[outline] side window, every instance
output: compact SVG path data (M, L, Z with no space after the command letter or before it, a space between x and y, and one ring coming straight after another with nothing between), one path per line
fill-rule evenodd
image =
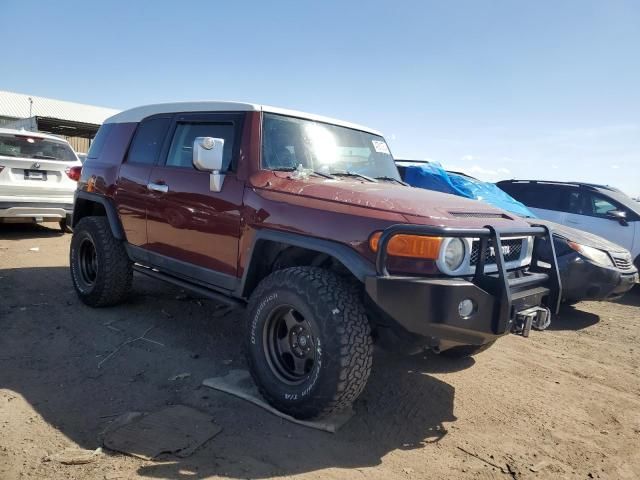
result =
M103 124L99 129L95 137L91 142L90 148L86 158L94 159L99 157L108 138L113 128L114 124L112 122L107 124Z
M537 185L531 198L527 205L531 207L555 211L566 211L567 207L569 191L564 186L542 185Z
M579 214L598 217L606 218L608 211L620 209L619 207L606 197L596 194L588 192L581 192L582 201L580 203L580 207Z
M536 187L532 184L520 183L510 184L508 183L503 186L500 186L500 188L524 204L529 206L533 206L533 202L535 199L535 193L534 188Z
M167 158L166 166L171 167L194 168L192 163L193 149L193 143L196 137L211 137L224 139L223 162L223 166L222 171L227 171L231 162L233 153L235 129L233 123L178 123L174 134Z
M171 118L153 118L142 121L138 126L127 157L127 162L131 163L146 164L151 165L155 163L158 157L171 120Z

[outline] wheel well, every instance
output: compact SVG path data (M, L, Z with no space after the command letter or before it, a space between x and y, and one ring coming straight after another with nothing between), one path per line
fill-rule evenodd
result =
M78 198L75 203L74 207L73 222L73 227L83 218L87 216L107 216L105 208L101 203L85 199Z
M350 277L357 280L351 271L339 260L328 254L317 250L291 245L281 242L269 240L262 240L257 242L254 248L252 258L243 288L242 296L248 298L263 278L275 271L297 266L314 266L328 269L337 273L341 276Z
M98 196L96 197L83 198L82 196L76 196L72 221L72 225L74 228L82 218L89 216L99 216L106 217L109 223L112 233L117 240L126 240L122 227L119 221L117 212L114 206L106 199Z

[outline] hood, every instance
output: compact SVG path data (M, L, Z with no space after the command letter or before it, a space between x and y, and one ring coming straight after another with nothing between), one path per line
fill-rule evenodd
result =
M628 253L628 250L621 246L607 240L597 235L549 221L535 218L526 220L532 225L546 225L551 229L554 235L579 244L594 248L611 252Z
M327 179L311 176L304 178L292 178L291 173L279 172L263 172L253 175L250 182L264 194L280 196L282 201L296 202L302 199L312 199L350 206L382 211L403 215L409 223L422 223L421 218L435 220L426 223L435 224L445 223L450 226L458 226L456 220L469 227L490 224L497 224L513 226L527 225L519 217L484 203L448 194L381 181L376 183L349 178Z

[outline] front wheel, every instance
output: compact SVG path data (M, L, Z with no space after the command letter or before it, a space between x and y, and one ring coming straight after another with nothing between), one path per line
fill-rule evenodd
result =
M364 389L372 367L372 344L369 325L362 302L354 288L333 272L315 267L295 267L274 272L263 280L250 298L248 309L247 344L247 356L252 376L264 398L280 411L301 419L322 417L350 406Z
M114 305L123 301L130 292L133 277L132 264L127 255L124 245L113 236L108 222L105 217L90 216L81 219L74 229L70 250L70 263L72 282L79 297L85 304L95 307L100 307Z

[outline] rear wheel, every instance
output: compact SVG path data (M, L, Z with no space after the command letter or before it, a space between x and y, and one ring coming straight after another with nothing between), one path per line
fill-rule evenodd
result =
M130 290L133 276L132 265L122 243L113 237L107 219L103 217L95 217L91 216L81 219L74 230L70 250L70 263L72 280L76 291L81 300L86 304L95 307L100 307L114 305L124 301Z
M459 359L468 357L473 356L482 352L490 348L495 342L495 340L482 345L465 345L457 346L443 351L439 354L445 357L453 359Z
M252 375L261 393L269 403L281 411L298 418L322 417L350 406L363 390L370 374L372 362L372 345L368 321L361 301L355 290L333 272L316 267L296 267L278 271L265 278L252 295L248 306L247 356Z

